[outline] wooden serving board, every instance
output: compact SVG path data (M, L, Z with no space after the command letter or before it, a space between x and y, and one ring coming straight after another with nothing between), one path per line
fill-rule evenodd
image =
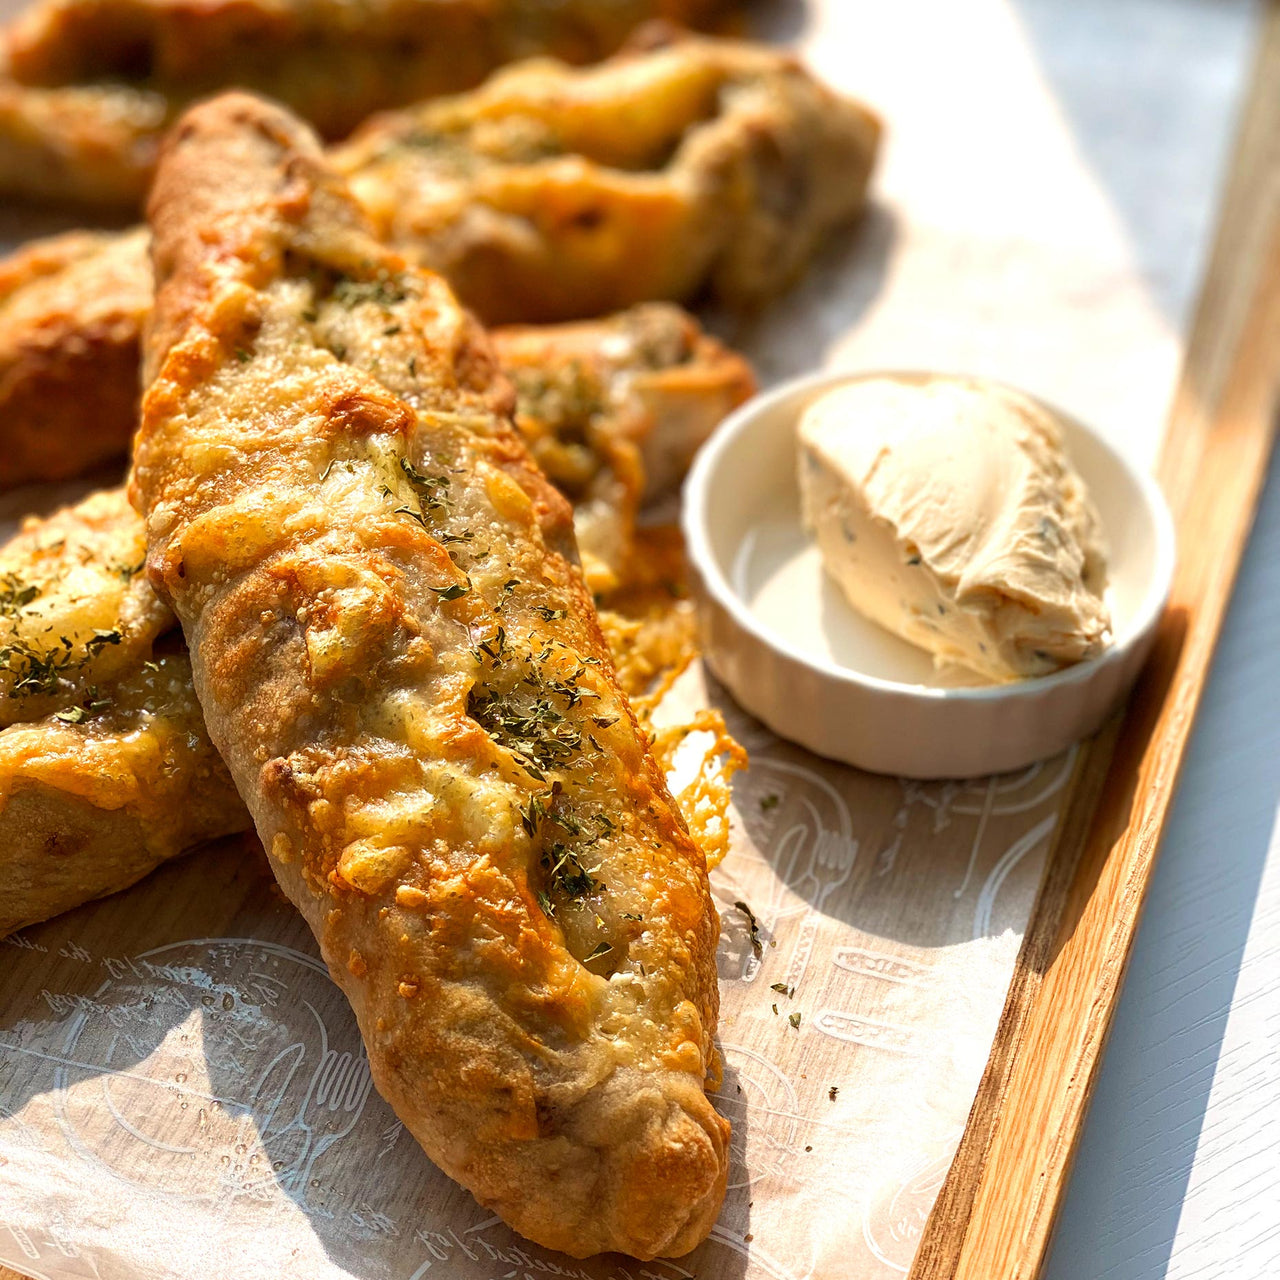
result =
M323 1108L316 1086L325 1064L357 1062L359 1041L296 916L278 897L253 842L230 842L166 867L127 893L27 932L0 960L0 1255L34 1276L298 1275L461 1278L558 1275L601 1280L839 1280L892 1274L994 1280L1035 1277L1046 1252L1197 705L1251 521L1274 432L1280 355L1280 0L1270 2L1159 470L1178 522L1182 561L1154 656L1126 713L1077 752L1019 778L911 788L817 761L735 718L756 763L735 788L735 851L712 879L723 922L721 1035L728 1067L719 1103L735 1124L735 1161L727 1205L713 1240L689 1259L643 1267L623 1258L577 1264L520 1242L411 1151L368 1088L342 1108ZM865 1204L845 1186L861 1174L849 1152L900 1166ZM291 1231L315 1253L264 1272L266 1251ZM49 1212L4 1194L26 1178L48 1177ZM856 251L865 256L903 233L874 216ZM822 303L822 269L769 324L786 329L788 307ZM762 919L762 954L753 956L737 899L749 900ZM255 1204L270 1207L273 1233L247 1231ZM234 1059L254 1055L252 1091L241 1090ZM249 1238L256 1252L235 1256L220 1241ZM257 992L261 1016L241 1019L241 1004ZM839 0L816 8L838 22L847 10ZM216 1234L243 1208L239 1236ZM970 1008L962 1000L970 981L985 995Z

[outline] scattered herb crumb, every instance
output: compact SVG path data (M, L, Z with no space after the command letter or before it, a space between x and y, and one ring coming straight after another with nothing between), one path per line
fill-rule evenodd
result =
M89 717L112 706L111 698L101 696L97 685L89 687L87 700L81 705L59 711L53 713L54 718L66 724L81 724Z
M40 590L39 586L24 584L14 573L7 573L0 580L0 615L13 616L39 596Z
M828 1097L830 1101L835 1101L839 1091L837 1086L831 1085L828 1091Z
M758 919L747 903L741 900L737 900L733 904L734 908L743 914L748 919L750 944L754 955L757 960L762 958L762 946L760 938L760 931Z
M602 941L584 958L584 964L608 954L613 949L610 943Z
M400 462L401 470L416 491L424 511L428 513L448 510L451 504L449 495L450 481L447 476L426 474L418 469L406 458L401 457Z
M795 1012L790 1014L788 1020L791 1026L796 1029L799 1029L801 1022L801 1012Z
M346 309L351 309L358 304L368 302L385 309L405 299L408 295L403 286L386 272L381 272L374 280L360 280L345 276L336 282L333 291L334 300Z
M785 995L789 998L794 997L795 986L788 987L787 984L779 982L771 985L771 989Z
M107 630L96 629L93 636L85 642L85 648L92 657L109 645L117 645L121 643L123 638L122 633L117 630L105 631Z
M780 802L780 798L777 794L771 793L762 797L759 802L761 810L767 812L777 807Z

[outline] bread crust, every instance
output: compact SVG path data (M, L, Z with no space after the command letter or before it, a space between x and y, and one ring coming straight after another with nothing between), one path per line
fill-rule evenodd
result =
M721 419L755 390L747 362L702 331L692 318L670 304L641 304L608 318L570 324L499 328L491 334L499 362L517 386L517 426L544 472L575 502L577 535L593 592L612 590L623 584L632 554L637 516L641 503L669 491L682 477L698 447ZM136 422L140 336L151 306L152 280L145 230L116 234L77 232L32 244L0 264L0 487L70 478L125 456Z
M206 0L36 0L0 36L0 63L7 73L0 85L0 189L21 196L115 209L137 208L145 196L163 131L184 105L234 84L268 94L294 108L330 139L344 136L370 113L437 95L468 90L504 62L545 53L579 64L613 53L637 24L654 17L707 28L721 24L740 6L736 0L569 0L550 5L541 0L284 0L230 4Z
M121 491L98 494L45 520L31 520L0 552L0 929L0 936L125 887L197 842L247 828L248 819L227 772L208 739L191 684L189 659L166 641L175 621L142 576L144 529Z
M140 332L151 305L152 289L145 228L122 234L74 232L33 243L0 262L0 489L37 481L62 481L124 457L137 421Z
M150 202L158 291L146 352L148 382L130 492L148 522L148 575L182 622L209 731L247 803L281 885L310 923L333 975L355 1008L376 1084L435 1162L528 1237L578 1256L616 1249L643 1258L687 1252L709 1232L726 1188L729 1130L704 1093L713 1064L717 924L704 867L620 689L574 555L568 506L534 466L510 421L511 398L484 337L438 278L412 270L368 235L359 212L309 136L280 111L244 95L230 95L190 111L169 140Z
M636 571L638 521L642 506L671 492L684 476L694 456L716 425L755 391L755 377L746 361L700 329L691 316L670 304L648 302L600 320L552 325L509 326L491 331L499 363L517 390L516 426L545 474L574 502L574 526L587 582L596 596L624 588Z
M249 818L225 768L206 735L191 683L189 659L183 651L148 660L152 667L99 687L100 700L110 704L81 723L69 723L53 714L36 721L12 724L0 731L0 872L5 887L0 899L0 936L129 887L161 864L205 841L249 829Z
M51 88L32 87L0 78L0 193L43 204L66 204L113 215L135 211L145 196L164 129L170 119L170 106L162 94L116 84L90 84Z
M421 104L373 119L332 154L385 240L448 278L462 300L488 323L559 320L620 310L646 298L685 301L707 294L739 309L757 307L791 283L828 233L860 209L879 144L880 124L871 111L821 85L791 53L733 40L676 36L658 48L650 40L597 66L580 70L548 59L530 60L499 72L473 93Z
M190 663L172 615L155 600L163 621L157 638L130 651L114 675L91 688L67 682L39 714L8 692L1 703L10 720L0 719L0 937L129 886L160 864L206 841L251 829L252 821L207 734L191 682ZM655 613L643 582L607 597L623 611L601 616L624 690L648 711L688 658L689 622L665 592L679 573L679 564L648 545L627 573L657 575L665 605ZM23 582L31 561L21 548L63 537L69 522L79 524L79 554L109 561L124 536L143 542L142 524L120 490L92 497L43 521L32 520L14 542L0 549L0 567ZM122 599L109 582L100 582L79 599L110 629L124 629ZM112 504L112 525L92 517L105 498ZM84 579L63 586L84 594Z

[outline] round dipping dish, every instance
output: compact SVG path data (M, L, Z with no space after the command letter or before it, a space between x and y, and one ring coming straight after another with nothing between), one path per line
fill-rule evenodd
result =
M801 522L797 467L799 418L808 405L832 388L874 377L922 383L940 375L912 372L815 375L791 381L744 404L721 425L699 455L687 481L682 519L694 581L704 655L709 668L743 707L779 735L818 753L870 771L919 778L969 777L1017 769L1058 753L1096 730L1127 695L1149 651L1170 590L1175 558L1175 536L1169 510L1153 478L1127 461L1095 431L1040 400L1060 424L1065 449L1091 494L1100 515L1109 555L1107 599L1113 621L1113 643L1101 656L1048 675L993 685L935 665L931 656L856 613L823 569L819 550Z

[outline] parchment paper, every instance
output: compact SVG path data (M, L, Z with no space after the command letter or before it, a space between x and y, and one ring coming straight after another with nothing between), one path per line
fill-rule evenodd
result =
M859 774L784 745L740 715L694 670L671 695L670 718L710 700L724 707L753 764L735 783L733 851L712 880L721 915L722 1045L727 1068L718 1104L735 1125L729 1197L710 1242L681 1262L574 1261L523 1242L433 1168L373 1091L353 1019L251 841L232 841L166 867L133 890L7 940L0 950L0 1261L47 1280L218 1280L251 1277L663 1280L859 1280L903 1274L967 1118L1070 776L1072 754L1008 777L921 785ZM1007 378L1098 424L1137 458L1152 458L1171 393L1257 15L1247 0L1007 0L775 3L768 33L801 45L824 76L880 108L890 130L874 206L860 228L828 249L804 283L759 321L721 325L754 357L766 381L819 365L964 369ZM736 900L748 902L761 923L758 960ZM31 229L4 209L0 225L22 235Z

